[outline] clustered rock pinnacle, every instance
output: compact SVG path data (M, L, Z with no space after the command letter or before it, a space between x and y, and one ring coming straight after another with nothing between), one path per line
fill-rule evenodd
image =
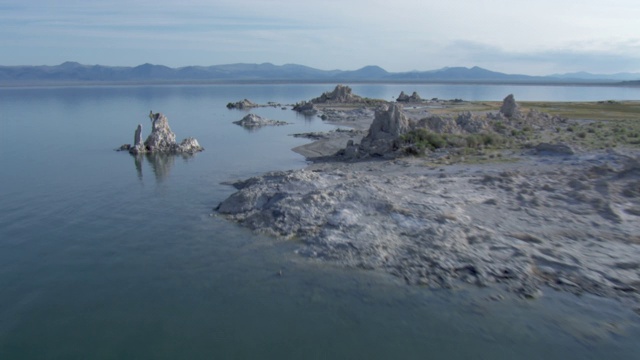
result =
M560 123L562 119L532 110L525 114L521 113L513 95L507 95L498 113L474 114L468 111L459 113L455 115L447 114L429 114L421 119L409 118L403 110L402 101L410 101L408 96L403 92L395 103L388 103L378 107L368 133L358 145L352 140L337 154L347 159L357 159L371 156L378 157L390 157L401 156L407 153L412 153L411 144L403 140L403 135L415 131L424 131L437 134L451 134L464 136L472 134L493 134L490 136L502 136L519 132L524 126L537 127ZM572 149L564 144L556 145L546 145L537 150L541 152L548 152L568 154L572 154Z
M126 144L121 146L118 150L123 151L128 151L132 154L151 153L193 153L205 150L199 144L197 140L191 137L184 139L181 143L177 143L175 135L169 126L168 119L161 113L152 113L148 114L152 124L152 130L150 134L144 142L142 142L142 126L140 123L137 127L134 134L134 145Z
M357 95L352 94L352 90L350 87L342 85L337 85L333 91L324 93L319 97L296 104L292 109L296 111L308 115L316 114L318 110L314 105L319 104L352 103L360 103L365 102L365 99Z
M326 103L356 103L361 102L365 99L357 95L352 94L352 89L348 86L341 85L337 85L333 91L324 93L319 97L311 100L311 103L317 104Z
M405 94L403 90L396 100L398 102L418 102L422 101L422 98L414 91L411 96Z

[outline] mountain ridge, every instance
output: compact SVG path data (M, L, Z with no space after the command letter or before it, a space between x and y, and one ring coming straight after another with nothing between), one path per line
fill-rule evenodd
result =
M476 66L470 67L447 67L425 71L389 72L376 65L368 65L356 70L322 70L303 65L293 64L275 65L271 63L239 63L205 66L187 66L174 68L163 65L147 63L132 67L127 66L86 65L72 61L67 61L57 65L44 65L0 66L0 84L81 82L181 82L256 81L287 81L296 82L303 81L334 82L338 81L385 82L441 82L516 83L629 83L634 84L640 80L640 73L620 73L608 75L583 72L538 76L501 73Z

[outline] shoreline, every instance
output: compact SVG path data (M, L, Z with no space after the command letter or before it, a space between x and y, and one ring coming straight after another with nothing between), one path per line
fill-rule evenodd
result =
M344 160L334 155L350 141L360 142L365 131L329 131L321 139L292 149L312 162L304 169L270 173L235 183L237 191L215 209L227 218L260 233L301 242L297 254L347 267L382 271L403 279L407 284L439 288L453 288L462 283L502 288L525 298L542 297L542 287L580 295L586 293L617 300L640 314L640 195L633 192L640 183L640 152L634 149L584 150L572 154L540 154L526 149L497 151L500 155L480 162L471 157L453 159L448 152L434 152L425 157L375 158ZM374 120L365 116L356 121L331 118L326 120L336 125L360 129Z
M63 87L138 86L163 86L186 85L227 85L231 84L246 85L279 84L334 84L341 79L315 80L296 80L284 79L262 80L258 79L252 80L227 80L178 80L174 81L168 80L159 80L139 81L135 80L117 81L22 81L15 82L8 81L1 84L0 88L36 88L40 87L47 88ZM391 81L373 80L369 81L363 80L343 79L345 83L353 84L424 85L494 85L529 86L606 87L622 87L635 88L640 87L638 83L626 81L597 82L591 81L542 82L512 81L453 81L403 80Z

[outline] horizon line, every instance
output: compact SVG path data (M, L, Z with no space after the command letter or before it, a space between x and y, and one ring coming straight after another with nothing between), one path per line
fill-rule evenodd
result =
M10 68L11 67L59 67L68 64L75 64L83 66L97 66L117 68L134 68L148 65L165 67L171 69L180 69L194 67L203 67L201 68L239 65L271 65L277 67L284 67L289 65L306 67L307 68L327 72L337 71L344 72L353 72L362 70L368 68L378 68L390 74L400 74L421 73L434 72L453 69L462 69L471 70L476 68L482 70L508 75L535 77L548 77L574 75L580 74L596 76L636 75L640 76L640 72L595 73L582 70L563 73L556 73L544 75L532 75L524 73L505 73L475 65L471 66L445 66L437 69L421 70L414 69L407 71L389 71L378 65L372 64L363 66L354 70L334 69L325 70L302 64L294 63L285 63L280 65L270 62L253 63L249 62L243 62L203 65L198 65L172 66L156 63L147 62L136 65L117 65L95 64L86 64L76 61L68 60L61 63L52 65L45 64L35 65L22 64L18 65L0 65L0 67Z

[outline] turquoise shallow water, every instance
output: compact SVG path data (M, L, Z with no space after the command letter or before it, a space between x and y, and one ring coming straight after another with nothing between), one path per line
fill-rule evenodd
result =
M316 118L304 118L278 108L256 109L260 115L294 124L250 132L230 123L246 113L226 110L225 103L246 98L256 102L295 103L332 89L326 85L210 85L204 86L0 88L0 359L317 358L560 359L632 358L638 353L639 317L612 301L547 292L541 300L530 302L509 298L501 302L484 301L497 290L469 288L438 292L410 286L380 273L337 268L295 256L296 244L258 236L213 215L211 209L234 191L220 182L252 176L271 170L303 167L306 161L289 149L307 141L287 136L291 133L332 129ZM640 98L639 89L550 87L357 85L353 92L369 97L388 98L416 90L424 97L498 100L511 91L521 100L595 100ZM140 122L148 133L148 110L165 112L178 139L194 135L207 150L193 157L147 158L140 162L125 153L113 152L114 147L133 141L133 131Z

